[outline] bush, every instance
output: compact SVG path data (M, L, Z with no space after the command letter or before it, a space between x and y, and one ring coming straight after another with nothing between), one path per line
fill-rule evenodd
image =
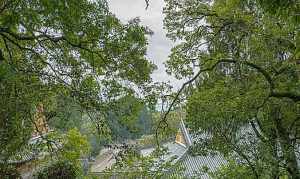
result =
M70 162L66 161L57 161L47 166L40 170L35 174L34 178L39 179L72 179L76 178L79 174L80 169L76 166Z
M16 179L21 178L20 174L19 173L15 167L11 166L3 166L1 163L0 168L0 178L3 179Z

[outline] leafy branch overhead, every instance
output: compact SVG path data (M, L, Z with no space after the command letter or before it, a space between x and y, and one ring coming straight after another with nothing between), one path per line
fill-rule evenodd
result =
M194 0L186 1L167 0L164 10L166 16L164 24L168 32L168 37L179 42L172 50L167 65L169 73L180 79L189 78L179 90L165 114L161 120L161 124L167 120L167 116L174 107L180 96L185 96L187 117L187 122L194 133L210 135L204 139L205 143L199 143L199 149L220 152L233 161L232 166L242 162L245 167L241 172L250 171L252 178L288 176L292 178L299 178L299 167L297 163L297 154L299 143L299 109L300 95L299 36L299 13L300 7L298 1L290 1L282 2L269 0L245 1L236 0L218 1L198 1ZM243 176L238 169L233 172L228 172L232 178ZM227 170L220 171L226 176ZM267 172L265 168L271 168Z
M52 125L62 112L58 107L63 99L70 99L85 114L98 114L92 121L98 124L103 123L111 109L111 104L128 95L135 96L137 90L145 90L142 88L152 81L150 75L156 66L146 58L146 53L148 41L146 37L152 33L148 27L140 26L138 17L124 25L110 12L106 1L70 0L71 1L51 0L2 0L0 4L0 93L1 100L0 105L0 148L6 150L1 150L0 156L6 160L19 151L21 146L25 145L31 135L36 108L39 104L43 104L46 113L52 115L45 115L48 123Z

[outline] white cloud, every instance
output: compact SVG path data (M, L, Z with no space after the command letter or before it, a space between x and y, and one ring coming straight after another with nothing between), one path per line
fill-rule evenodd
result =
M164 1L162 0L151 0L147 10L145 9L146 5L144 0L108 0L110 11L116 15L122 22L126 22L136 17L140 17L142 25L148 26L154 32L153 36L149 37L149 43L147 55L148 58L157 65L158 69L153 72L152 77L154 81L163 81L165 82L170 81L175 88L175 89L179 88L182 83L182 81L177 80L173 77L169 76L165 71L164 63L167 59L169 54L170 54L170 50L175 43L166 38L166 32L163 28L163 20L164 16L162 12L163 11Z

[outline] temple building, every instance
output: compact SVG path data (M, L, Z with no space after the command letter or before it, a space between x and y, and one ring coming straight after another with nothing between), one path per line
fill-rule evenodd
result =
M193 138L189 133L183 121L181 119L176 136L174 141L167 142L162 145L168 150L167 154L163 155L162 158L165 161L172 161L173 164L179 164L180 168L183 168L183 171L180 172L180 177L187 178L202 178L200 179L210 178L209 175L203 172L199 172L203 168L205 168L212 172L216 170L223 165L226 165L227 162L222 155L218 154L214 155L198 156L191 155L189 152L189 148L193 146L193 144L197 138ZM96 175L101 176L101 173L113 166L116 161L114 157L116 154L116 150L112 150L104 149L100 155L100 161L96 165L92 165L91 169L91 173ZM140 152L143 156L148 156L155 150L154 146L149 148L141 149ZM175 173L175 176L178 176L174 170L172 173Z

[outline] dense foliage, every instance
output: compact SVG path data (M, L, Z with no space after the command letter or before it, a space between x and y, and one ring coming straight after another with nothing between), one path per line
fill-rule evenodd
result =
M74 178L78 177L79 175L78 171L79 169L71 163L67 161L56 161L58 162L51 163L46 167L45 167L39 171L35 174L34 178L39 179L44 179L55 178L59 179Z
M213 1L205 0L201 1L193 0L182 1L178 0L166 0L166 6L164 10L166 17L164 22L170 38L174 40L179 40L179 44L173 48L167 65L168 71L178 78L190 78L182 87L190 91L182 90L187 98L187 118L190 129L194 132L205 136L198 145L192 150L199 154L215 151L219 151L232 162L231 167L225 167L220 170L221 174L215 176L228 176L228 178L277 178L281 176L287 176L291 178L300 178L298 161L299 152L300 100L300 67L299 62L300 26L299 19L300 1L284 1L262 0L253 1L233 0L217 0ZM232 171L232 166L236 168Z
M179 119L183 111L176 104L186 102L186 114L188 125L193 133L203 137L190 151L195 155L219 152L225 156L229 163L210 175L216 178L300 178L299 164L300 112L300 0L166 0L164 23L170 39L178 42L171 52L170 57L166 64L169 73L180 79L188 79L177 94L163 95L172 88L165 84L149 84L151 80L150 75L156 66L146 59L147 35L153 34L148 28L140 25L140 20L136 18L124 24L111 13L105 0L1 0L0 5L0 176L17 177L18 173L14 165L9 162L26 147L29 151L28 142L34 129L40 132L35 122L39 116L53 131L40 136L40 141L33 142L35 150L30 152L43 153L39 164L49 163L36 174L36 178L77 178L81 173L79 159L98 154L102 144L138 138L145 134L154 134L139 141L146 146L159 141L158 136L165 140L176 133ZM127 148L118 152L117 163L108 173L121 171L128 177L164 178L167 171L174 167L172 161L157 160L167 154L166 150L154 152L151 156L143 157L134 148ZM157 97L161 98L161 106L160 113L149 114L157 107ZM147 104L136 96L142 96L149 100ZM164 129L157 128L153 129L154 124ZM149 1L145 0L148 7Z
M142 156L139 152L135 147L127 146L122 151L118 153L117 158L117 163L112 168L108 169L106 174L104 178L109 178L113 177L122 178L155 178L159 179L168 178L181 178L183 170L183 167L173 161L176 159L176 156L170 159L164 159L164 156L168 154L168 150L166 148L162 148L154 150L150 155L146 156Z
M147 41L146 35L151 34L149 29L139 25L139 19L134 19L126 24L122 24L114 15L109 12L106 1L102 0L91 1L87 0L54 0L1 0L0 5L0 120L0 161L6 162L22 148L31 136L35 120L36 108L39 104L43 104L44 110L43 114L50 125L62 131L66 131L76 126L82 115L90 115L88 119L98 126L107 123L107 115L111 108L112 103L129 94L134 96L135 90L141 90L150 80L150 74L155 66L145 58ZM77 108L81 111L74 112ZM68 110L72 111L70 116Z
M152 126L151 121L152 121L150 112L146 105L139 99L133 96L125 96L117 101L107 117L109 127L111 131L111 136L113 140L121 142L127 139L135 139L140 137L141 135L150 133Z

